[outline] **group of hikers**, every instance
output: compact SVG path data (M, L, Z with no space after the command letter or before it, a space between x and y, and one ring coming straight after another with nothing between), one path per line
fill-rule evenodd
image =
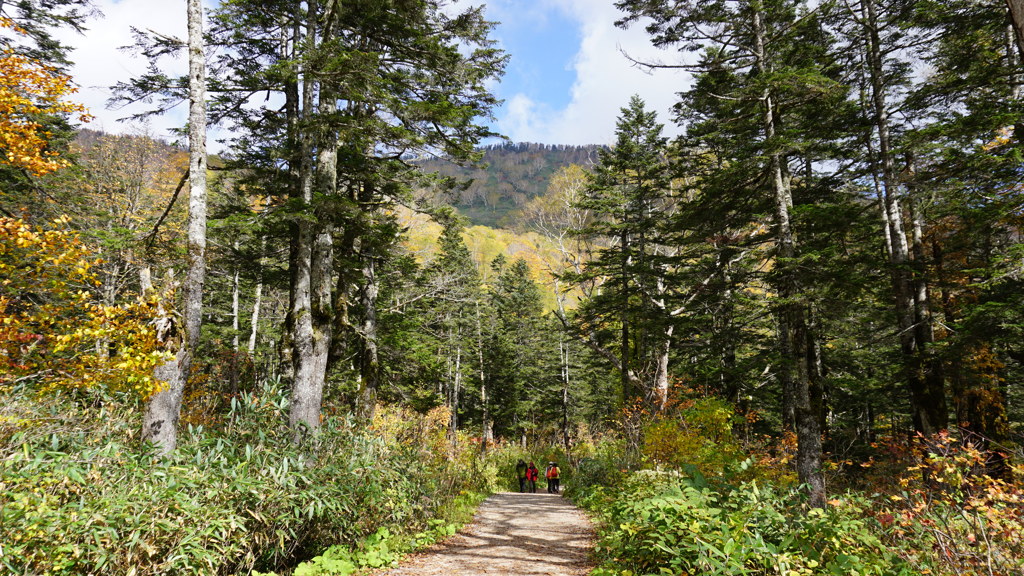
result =
M519 484L519 492L526 492L528 487L530 493L536 493L536 487L539 476L539 470L532 461L527 464L524 460L520 459L516 466L516 473ZM548 493L558 493L560 489L559 480L560 474L560 470L556 462L548 462L545 472Z

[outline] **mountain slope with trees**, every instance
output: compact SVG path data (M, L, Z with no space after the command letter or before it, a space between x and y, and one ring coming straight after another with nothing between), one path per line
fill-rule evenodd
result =
M452 203L474 224L496 227L513 227L523 207L531 200L544 194L552 177L561 169L571 165L590 167L596 162L598 151L605 147L594 145L582 146L550 145L535 143L509 143L484 145L478 149L483 154L476 165L461 165L440 158L420 158L416 162L422 169L456 181L456 188L442 198Z

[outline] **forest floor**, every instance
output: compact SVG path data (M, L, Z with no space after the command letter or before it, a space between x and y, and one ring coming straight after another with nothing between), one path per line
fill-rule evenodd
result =
M588 518L568 500L557 494L537 493L506 493L494 494L481 504L473 521L458 534L425 550L408 556L398 566L385 571L376 572L373 576L464 576L488 574L505 574L519 576L584 576L592 570L593 528Z

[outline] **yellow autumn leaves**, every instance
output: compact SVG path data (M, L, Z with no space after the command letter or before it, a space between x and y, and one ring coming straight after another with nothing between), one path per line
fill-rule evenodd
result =
M91 270L96 263L92 254L75 233L67 230L65 220L56 220L50 230L32 227L19 220L3 218L0 222L0 380L0 389L24 386L42 393L75 389L99 389L128 392L145 399L160 386L151 376L153 367L166 358L158 348L152 323L154 303L140 300L126 305L107 305L97 301L89 289L99 283Z
M43 114L78 114L80 120L88 122L89 116L82 105L62 100L65 96L76 91L70 77L27 57L18 54L8 46L0 50L0 148L2 155L0 161L26 170L36 176L47 174L65 165L66 161L57 157L56 153L46 149L49 133L43 131L38 119ZM0 28L24 34L10 19L0 17Z
M98 302L92 290L100 284L91 269L98 263L92 253L68 227L67 219L54 220L48 229L30 226L18 219L4 218L0 220L0 388L25 387L44 393L65 389L101 389L125 391L146 398L160 385L151 378L152 368L162 360L151 323L153 303L141 301L126 305L111 305ZM49 136L40 121L46 115L77 115L82 122L90 119L83 106L63 99L76 90L68 75L16 52L8 45L0 49L0 161L36 176L46 175L68 164L47 148ZM0 29L19 35L26 34L9 19L0 17Z

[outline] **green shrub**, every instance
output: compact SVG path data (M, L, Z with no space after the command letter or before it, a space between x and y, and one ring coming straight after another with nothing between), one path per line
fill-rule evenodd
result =
M615 486L621 482L630 466L630 461L626 451L625 441L606 438L584 447L577 451L578 460L575 466L567 466L562 469L564 494L577 502L599 496L602 488Z
M311 445L294 447L284 426L288 392L274 385L233 399L223 430L195 428L183 431L173 458L162 460L136 442L140 407L110 399L98 410L59 400L46 405L14 397L0 398L0 572L15 574L233 574L284 569L323 553L338 554L340 549L360 550L360 544L381 537L383 527L394 533L427 534L468 511L495 483L497 467L463 450L450 462L433 442L443 438L444 417L385 411L370 429L339 416L325 419L322 432Z
M877 534L877 525L867 518L863 502L846 499L824 510L805 510L801 494L795 492L781 493L753 482L728 490L714 489L701 479L688 478L677 472L641 471L633 474L618 487L616 496L605 509L598 509L602 523L598 552L603 565L594 575L668 574L765 575L795 576L806 574L864 575L908 575L914 573L883 545Z
M743 452L733 433L734 426L739 422L732 404L715 397L702 397L685 401L669 415L658 415L643 427L643 457L647 463L657 466L665 466L678 469L687 466L694 466L703 474L709 476L720 476L732 465L743 459Z

